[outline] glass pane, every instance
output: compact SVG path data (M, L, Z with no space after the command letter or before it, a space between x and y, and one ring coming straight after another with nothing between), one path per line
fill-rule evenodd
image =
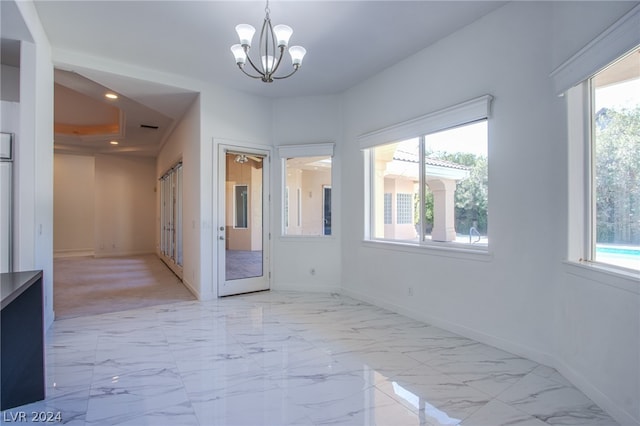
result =
M406 141L375 147L372 151L372 200L371 237L375 239L383 239L418 242L419 212L418 204L419 194L419 139L415 138Z
M182 229L182 180L183 176L182 171L182 166L180 165L175 169L176 177L176 218L175 222L176 232L176 263L181 266L183 265L183 252Z
M163 244L163 254L168 257L170 256L171 228L171 224L170 205L171 205L170 188L171 188L169 175L167 175L163 180L163 196L164 194L163 203L164 218L163 225L163 233L164 237Z
M286 230L289 226L289 188L287 187L285 188L284 201L284 209L283 207L284 221L285 232L286 234Z
M226 196L225 203L226 207L225 264L225 280L231 280L258 277L263 276L263 161L262 157L250 155L242 155L227 153L226 170Z
M326 186L322 189L324 190L323 197L323 225L324 223L323 234L326 235L331 235L332 221L331 216L332 212L331 207L331 186Z
M248 202L248 189L247 185L238 185L234 187L234 201L235 205L234 209L235 213L235 221L234 228L247 228Z
M328 156L318 156L316 157L303 157L289 158L284 161L285 173L285 189L283 231L284 235L314 236L331 235L331 200L332 158ZM288 193L295 194L295 199L291 199Z
M167 250L166 255L171 258L173 250L173 201L172 184L172 180L170 175L168 175L166 181L166 217L167 221L166 236L167 237L166 242L167 242L166 249Z
M165 178L163 176L160 180L160 190L159 188L160 196L160 251L163 255L165 252L165 234L164 236L165 220L164 205L165 201L164 190L164 182Z
M640 270L640 52L636 50L592 78L594 108L593 129L594 156L593 161L594 174L593 179L595 214L592 232L594 236L593 260L622 267Z
M160 251L163 255L172 260L178 265L182 266L182 166L179 164L160 179Z
M487 236L488 218L488 151L487 121L478 122L428 135L425 138L425 239L434 241L453 242L486 246L488 242Z

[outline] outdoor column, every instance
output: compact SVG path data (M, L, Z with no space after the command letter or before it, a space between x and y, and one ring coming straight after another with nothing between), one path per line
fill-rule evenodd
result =
M456 237L455 224L455 201L454 197L456 186L456 181L448 179L427 180L429 188L433 194L434 200L434 205L433 209L434 221L433 227L431 235L433 241L440 241L442 242L455 241Z
M371 237L376 238L384 238L385 236L384 213L384 200L385 186L384 184L387 166L389 162L393 161L393 156L396 148L395 144L385 146L376 148L375 150L374 169L374 195L374 224Z
M373 238L384 238L384 215L382 214L384 211L384 177L388 161L384 159L381 160L377 158L375 159L374 182L374 217Z

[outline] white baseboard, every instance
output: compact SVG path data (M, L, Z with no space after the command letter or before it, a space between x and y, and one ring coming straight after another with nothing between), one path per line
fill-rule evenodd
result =
M94 249L90 248L85 249L68 249L58 250L54 251L53 257L56 258L79 257L95 256Z
M174 274L182 280L183 280L183 267L178 265L171 259L165 256L161 253L156 252L156 254L159 258L168 268L172 270Z
M97 252L93 255L97 258L114 257L136 256L140 255L157 254L154 250L149 251L147 250L141 250L139 251L126 251L104 252Z
M425 312L412 310L382 299L350 290L345 288L341 288L340 293L372 304L406 316L460 335L495 347L517 355L522 356L541 364L549 366L553 364L554 358L549 354L538 351L531 348L514 343L505 339L475 330L462 325L443 320L429 315Z
M491 335L457 324L432 317L425 313L412 310L382 299L348 289L343 287L338 292L345 295L406 316L489 345L529 359L543 365L553 367L575 386L619 423L625 426L640 426L640 421L631 414L627 412L618 404L603 393L582 375L578 373L563 361L550 354L538 351L528 347L514 343L499 337Z
M554 368L559 371L562 375L579 389L588 397L604 410L622 426L640 426L640 420L635 418L618 404L594 386L585 378L574 370L569 365L562 361L556 361Z
M271 290L276 291L296 291L300 292L321 293L340 293L341 287L337 285L302 285L299 283L272 283Z
M189 291L195 296L197 300L202 301L201 296L199 292L188 280L184 279L182 279L182 282Z

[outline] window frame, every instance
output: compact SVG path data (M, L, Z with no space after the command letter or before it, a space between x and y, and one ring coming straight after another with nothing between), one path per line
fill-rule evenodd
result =
M291 203L290 195L284 193L289 191L287 180L287 160L293 158L316 157L331 157L332 161L331 170L331 181L329 185L322 185L321 189L322 203L324 207L324 186L334 187L334 151L335 145L332 141L328 143L318 143L299 145L284 145L278 146L278 151L281 162L281 228L280 237L287 239L329 239L334 238L335 231L332 222L332 232L328 236L324 232L324 224L320 223L321 232L318 234L307 234L299 235L287 233L288 228L285 216L286 211L290 214L290 210L285 205L285 201ZM296 214L297 226L302 226L303 221L302 206L302 195L301 188L296 188L297 216ZM333 189L332 191L331 216L333 221L335 213L333 199ZM321 215L321 222L324 215L324 211Z
M596 166L594 133L595 129L594 89L592 85L592 79L599 71L568 90L565 95L567 108L568 138L568 228L568 243L567 262L590 267L606 272L637 277L640 271L636 269L629 268L597 260L596 253L597 244L596 233L596 196L595 192ZM627 56L628 52L617 59ZM603 69L611 64L607 64Z
M612 25L550 73L557 95L565 99L567 118L567 161L568 165L567 198L567 239L566 264L572 267L573 272L589 277L592 272L620 278L624 281L629 278L637 280L639 271L606 263L594 261L595 239L595 209L593 179L594 160L592 138L592 120L593 116L590 81L593 76L640 46L640 34L637 30L640 26L640 5L637 5Z
M360 147L363 152L364 164L364 195L365 199L363 243L367 245L377 246L394 247L404 250L422 250L427 249L447 255L454 253L463 254L479 254L481 258L490 255L490 243L485 246L475 246L468 244L453 242L443 242L427 240L423 237L416 242L411 241L383 239L372 237L372 222L374 218L374 200L372 194L375 170L372 166L374 148L397 142L416 138L420 139L420 158L424 158L424 137L428 135L481 121L487 120L487 131L490 135L491 111L493 96L489 95L484 95L479 97L433 112L417 118L393 125L376 131L361 135L358 139ZM424 230L424 206L420 205L420 228ZM419 162L421 181L424 177L424 161ZM424 199L424 187L420 188L421 198Z

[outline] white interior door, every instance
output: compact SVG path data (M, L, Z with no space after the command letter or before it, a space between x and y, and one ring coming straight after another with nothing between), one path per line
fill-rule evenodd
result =
M218 248L218 295L225 296L270 289L269 254L269 155L268 151L257 150L221 145L219 155L219 214L220 222L217 228Z

